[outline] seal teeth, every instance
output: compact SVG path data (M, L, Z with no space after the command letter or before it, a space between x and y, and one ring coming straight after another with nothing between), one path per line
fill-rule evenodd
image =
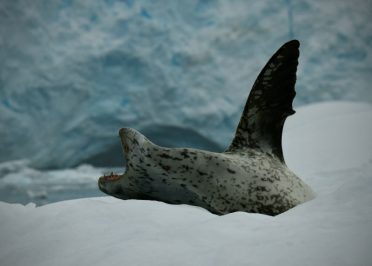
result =
M106 181L113 181L119 179L120 177L119 175L112 172L111 173L107 175L105 174L103 175L105 176L103 176Z

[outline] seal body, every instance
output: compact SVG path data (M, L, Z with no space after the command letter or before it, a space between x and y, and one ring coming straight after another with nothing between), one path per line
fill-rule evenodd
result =
M123 199L142 199L157 200L174 204L188 204L203 207L216 214L223 214L240 211L277 215L295 206L313 198L314 194L309 186L288 169L284 161L281 144L282 129L287 116L293 114L292 102L295 95L294 86L295 85L299 42L294 40L283 45L271 58L259 75L250 93L234 138L228 149L222 153L218 153L188 148L168 148L157 146L136 130L128 128L122 128L119 132L123 148L126 165L125 173L121 175L114 174L100 178L98 184L100 189L107 194Z

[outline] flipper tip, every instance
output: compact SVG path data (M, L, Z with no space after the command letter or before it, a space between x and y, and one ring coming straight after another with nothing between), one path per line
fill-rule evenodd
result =
M293 40L287 42L282 46L285 47L289 47L298 48L300 47L300 43L297 39L293 39Z

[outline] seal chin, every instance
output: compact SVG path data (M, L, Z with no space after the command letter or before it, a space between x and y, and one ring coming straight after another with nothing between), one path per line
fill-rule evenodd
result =
M107 191L105 187L105 182L104 177L100 177L98 180L98 186L101 191L105 193L107 193Z

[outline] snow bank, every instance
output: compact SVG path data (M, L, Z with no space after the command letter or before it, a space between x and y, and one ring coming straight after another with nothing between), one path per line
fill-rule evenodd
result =
M201 208L183 205L177 206L152 201L118 200L110 197L92 198L67 201L37 207L33 204L25 205L0 203L0 264L5 266L30 265L192 265L314 265L361 266L370 265L372 258L370 250L372 243L372 194L369 190L372 186L372 152L370 138L372 134L372 106L364 104L340 103L329 103L309 106L300 109L287 123L284 136L285 156L289 165L316 190L317 198L275 217L239 212L223 216L216 216Z
M372 23L370 19L371 1L349 1L345 0L317 1L310 0L290 1L265 0L261 1L236 0L232 1L133 1L111 1L20 0L22 1L0 1L0 161L19 159L30 159L33 166L44 168L74 166L83 163L120 165L117 131L121 127L133 127L143 132L156 142L169 146L181 145L218 150L225 148L234 131L247 95L259 71L277 48L289 39L298 38L302 43L297 89L296 105L323 100L339 99L372 101L371 84L372 49L371 42Z
M371 139L372 125L372 106L369 104L357 104L349 102L330 102L310 105L299 108L295 115L289 117L285 123L283 138L283 150L286 161L290 168L301 176L321 171L323 172L330 171L357 168L361 165L370 163L372 158L372 143Z

